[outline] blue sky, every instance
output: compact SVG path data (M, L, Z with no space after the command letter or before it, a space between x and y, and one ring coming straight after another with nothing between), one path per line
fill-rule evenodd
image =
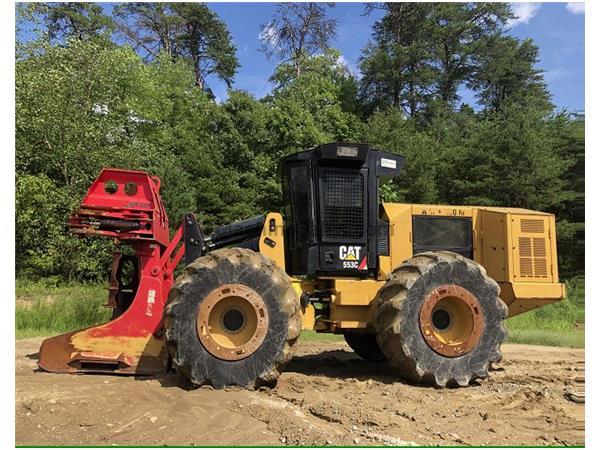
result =
M539 3L532 9L529 5L524 15L532 14L530 19L524 20L512 27L510 34L522 39L529 37L540 47L540 61L539 65L545 72L545 78L557 107L562 107L572 110L583 110L585 105L584 97L585 53L584 49L585 37L585 21L583 11L583 3L576 4L572 3Z
M584 109L584 23L583 3L510 3L517 17L510 25L508 33L522 39L531 37L540 48L540 66L545 72L545 77L556 107L574 111ZM277 3L209 3L209 7L216 12L229 28L236 46L240 66L233 88L247 90L257 97L265 96L272 87L268 81L276 64L258 51L260 45L259 36L261 25L269 21L277 7ZM330 14L338 20L338 35L332 46L340 51L351 69L355 70L362 49L369 40L373 23L380 17L380 13L364 16L364 3L336 3ZM227 90L224 84L213 78L208 78L208 83L220 102L227 98ZM465 89L460 90L464 101L474 105L473 94ZM104 7L109 13L113 4L105 3Z
M522 39L531 37L540 48L540 60L539 67L545 70L545 77L557 108L565 108L572 111L584 109L584 23L583 4L571 5L567 8L567 3L512 3L513 12L519 16L511 25L508 33ZM267 93L271 87L267 81L275 66L258 49L260 45L258 37L261 24L266 23L277 7L274 3L213 3L209 5L227 24L238 49L238 56L241 66L235 81L235 88L247 90L259 97ZM364 5L360 3L338 3L331 11L332 16L338 19L338 36L332 46L340 51L351 67L355 68L362 49L370 38L372 25L380 15L363 16ZM226 88L213 80L211 85L218 98L226 98ZM472 94L462 88L463 100L468 103L474 103Z

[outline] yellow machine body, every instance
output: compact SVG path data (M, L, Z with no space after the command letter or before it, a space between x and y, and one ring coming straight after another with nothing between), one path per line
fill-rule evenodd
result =
M358 356L370 361L390 361L404 378L437 386L466 386L474 379L487 377L489 365L501 360L500 345L507 338L502 319L556 302L565 297L565 286L559 282L555 222L552 214L513 208L378 203L379 179L399 176L404 160L400 155L369 148L367 144L328 143L314 149L285 156L280 167L286 223L279 212L220 226L208 237L192 213L186 213L179 228L170 239L168 222L159 194L160 180L145 173L110 169L103 171L70 221L71 231L79 235L107 236L133 247L134 254L114 252L108 306L114 309L111 322L46 339L40 349L39 367L50 372L69 373L91 372L148 375L173 367L194 385L259 387L274 385L282 368L292 358L301 329L342 334ZM185 256L186 271L174 281L173 272ZM454 358L472 352L467 358Z
M365 278L320 277L312 279L294 279L294 285L299 294L328 289L334 292L328 305L327 317L321 317L312 304L304 307L303 329L340 333L350 329L371 329L374 309L373 300L393 269L399 266L413 255L412 223L415 216L459 217L471 218L472 227L473 260L482 265L501 288L500 297L507 305L512 316L559 301L566 296L565 285L559 282L555 222L552 214L517 208L384 203L382 218L389 223L389 256L379 256L379 271L377 279ZM280 214L271 212L267 217L260 241L260 252L272 259L285 270L284 222Z

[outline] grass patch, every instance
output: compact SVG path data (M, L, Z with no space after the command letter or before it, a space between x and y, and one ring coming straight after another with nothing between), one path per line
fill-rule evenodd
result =
M30 338L43 337L49 337L58 333L51 331L53 330L41 329L27 329L23 330L17 329L15 331L15 336L17 340Z
M557 304L553 304L541 308L518 315L507 319L506 323L508 330L532 330L562 332L568 332L574 330L575 322L571 312L567 311L564 305ZM566 300L560 303L565 303L569 300Z
M584 348L585 344L585 334L583 330L572 330L559 332L546 330L509 330L509 343L515 343L537 345L556 346L561 347L580 348Z
M584 348L585 343L584 334L584 319L585 315L584 302L583 277L579 280L574 279L567 283L567 298L562 301L522 314L509 318L506 322L509 333L509 342L539 345L545 345L580 348Z
M15 322L17 339L39 336L46 336L75 330L108 321L110 317L110 311L102 305L106 304L107 294L106 287L102 284L72 284L58 285L53 283L41 281L35 283L17 280L16 285L16 313Z
M344 342L344 336L339 334L327 333L318 333L314 331L308 330L304 330L301 334L300 340L303 342Z

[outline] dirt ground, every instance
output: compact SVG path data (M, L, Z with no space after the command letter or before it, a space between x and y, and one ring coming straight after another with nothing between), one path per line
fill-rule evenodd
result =
M438 389L402 383L386 364L362 362L343 342L304 342L273 390L249 391L233 388L218 392L207 387L187 391L176 374L147 378L95 375L62 375L39 372L36 365L40 339L27 339L16 342L16 445L377 445L568 445L583 444L584 405L568 400L567 393L573 388L577 364L585 359L583 350L520 345L504 345L504 360L488 379L468 388L456 389Z

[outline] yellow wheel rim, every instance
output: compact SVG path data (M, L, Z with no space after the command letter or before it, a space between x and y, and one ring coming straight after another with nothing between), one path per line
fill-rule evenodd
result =
M212 354L221 359L234 361L246 358L257 350L264 340L268 327L268 312L263 300L255 291L248 287L240 284L226 284L209 293L200 306L197 317L197 332L202 345Z
M479 302L473 294L460 286L454 285L443 285L431 291L426 298L422 306L420 314L420 326L422 334L429 346L439 354L452 357L460 356L471 351L479 341L483 330L483 316Z

